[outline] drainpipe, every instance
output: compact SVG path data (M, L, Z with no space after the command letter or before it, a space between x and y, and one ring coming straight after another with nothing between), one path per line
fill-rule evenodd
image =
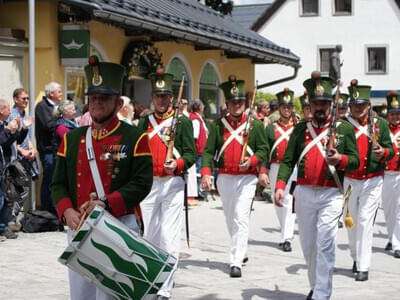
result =
M35 0L29 0L29 98L29 112L30 116L34 116L35 98ZM32 181L31 184L31 193L30 197L31 197L32 210L36 210L36 182ZM31 127L32 140L35 142L35 139L32 138L35 137L35 123Z
M257 89L261 89L267 87L277 84L287 81L291 80L297 77L298 69L302 66L298 65L294 67L294 74L288 77L286 77L273 81L261 84L262 85L257 85Z

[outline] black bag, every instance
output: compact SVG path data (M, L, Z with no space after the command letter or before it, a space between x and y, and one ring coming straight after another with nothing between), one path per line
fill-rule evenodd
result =
M29 191L29 184L30 186L29 176L24 167L19 160L12 160L4 169L2 173L2 178L1 187L7 202L12 203L16 202L21 203L25 200L28 195Z
M31 212L27 212L24 217L21 221L23 231L29 233L40 232L55 231L59 230L59 222L56 216L47 211L36 210Z

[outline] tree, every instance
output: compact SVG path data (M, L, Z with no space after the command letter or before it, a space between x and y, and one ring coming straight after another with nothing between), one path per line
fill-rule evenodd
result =
M206 0L204 1L198 0L198 2L201 2L217 11L218 11L223 14L226 15L231 13L233 8L233 1L229 0Z

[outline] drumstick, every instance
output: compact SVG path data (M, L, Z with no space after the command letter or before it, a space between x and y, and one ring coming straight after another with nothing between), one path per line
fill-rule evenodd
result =
M87 216L87 209L86 209L83 214L77 227L76 230L77 232L80 229L83 224L83 223ZM90 193L89 198L90 196L89 204L90 206L90 202L96 199L97 198L97 194L95 192L91 192L93 193Z

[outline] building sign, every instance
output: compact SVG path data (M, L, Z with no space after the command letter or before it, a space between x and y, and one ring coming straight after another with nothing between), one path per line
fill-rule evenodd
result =
M87 25L66 25L61 28L60 34L60 55L61 61L63 66L81 66L86 65L88 60L90 48L90 33Z

